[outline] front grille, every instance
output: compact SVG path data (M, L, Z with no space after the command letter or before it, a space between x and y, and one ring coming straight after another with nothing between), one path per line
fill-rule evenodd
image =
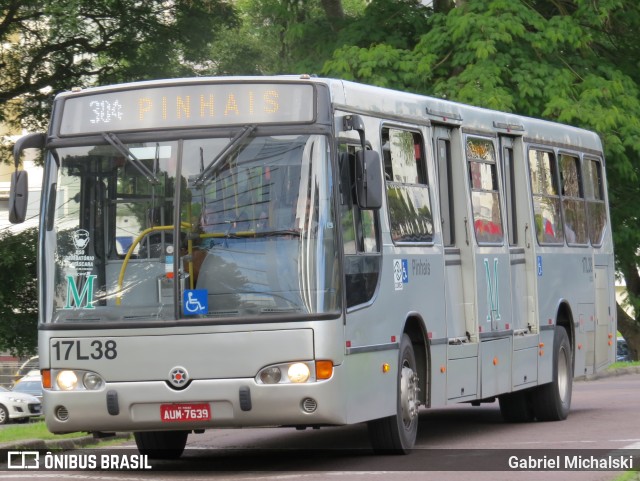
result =
M302 408L306 413L310 413L314 412L317 408L318 407L317 402L315 399L309 398L305 398L302 402Z
M58 420L63 422L68 420L69 418L69 414L68 409L64 406L59 406L56 410L55 414Z

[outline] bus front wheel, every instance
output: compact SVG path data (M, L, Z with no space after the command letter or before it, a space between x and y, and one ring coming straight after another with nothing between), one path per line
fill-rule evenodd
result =
M404 333L400 346L397 397L397 411L395 415L380 419L369 421L368 426L369 436L372 447L376 453L395 454L407 454L415 444L418 426L419 386L414 349L409 336Z
M181 456L185 448L189 431L156 431L152 432L135 432L134 437L140 454L146 455L151 459L176 459Z

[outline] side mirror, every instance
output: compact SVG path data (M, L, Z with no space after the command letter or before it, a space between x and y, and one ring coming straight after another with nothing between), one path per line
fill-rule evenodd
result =
M356 152L356 181L358 206L363 209L371 209L373 210L380 209L382 204L383 187L380 158L377 152L369 150L364 150Z
M26 171L18 171L17 168L20 163L20 158L23 151L29 148L43 149L46 141L46 134L42 133L32 133L19 138L14 145L13 153L16 170L12 175L11 180L9 203L9 219L11 223L16 224L24 222L26 215L28 199L28 176Z
M40 149L44 148L46 137L45 133L32 133L19 138L14 145L13 153L14 157L14 162L17 167L20 163L20 159L22 151L29 148L36 148Z
M16 171L12 174L11 181L9 203L9 221L13 224L18 224L25 221L28 201L28 176L26 171Z

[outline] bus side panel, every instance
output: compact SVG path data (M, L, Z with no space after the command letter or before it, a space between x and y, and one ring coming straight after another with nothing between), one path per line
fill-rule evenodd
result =
M553 370L552 366L553 356L554 335L555 331L553 326L545 327L540 331L540 342L541 348L539 349L538 362L538 384L543 384L552 382L553 378Z
M478 363L478 343L468 343L470 344L452 345L448 345L447 378L447 397L449 404L476 399L478 391L479 370Z
M537 282L541 348L538 363L538 384L552 382L553 368L553 340L556 326L562 321L572 326L568 334L572 342L572 348L576 356L585 356L586 369L593 364L593 355L589 354L588 341L591 329L589 324L593 319L593 305L594 287L593 274L583 267L591 252L583 248L546 247L539 248L536 257ZM587 340L580 349L580 336ZM582 359L578 359L574 367L583 365ZM563 311L568 318L560 319ZM567 279L567 273L573 273L571 277ZM568 308L560 308L564 303Z
M574 364L574 376L580 376L592 373L592 369L587 368L587 359L593 359L594 314L594 303L579 303L575 323L575 333Z
M447 344L442 343L438 344L431 344L430 349L430 378L428 384L430 390L427 394L427 406L432 407L446 406L447 402L446 390L447 388Z
M612 267L605 265L600 265L596 262L594 271L596 288L595 325L595 364L594 368L596 372L602 370L609 364L615 362L615 347L617 335L617 327L615 322L614 285L614 281L612 273Z
M514 338L514 344L512 376L512 386L514 391L537 385L538 369L537 360L539 356L538 339L538 335L528 335L526 336L519 336Z
M347 382L346 392L347 400L347 423L351 424L389 416L396 414L397 408L396 400L398 369L398 349L362 353L346 356L344 364ZM387 373L383 371L383 364L387 364L391 367Z
M510 391L512 386L511 371L512 338L505 338L488 341L481 342L482 359L481 370L481 389L480 398L486 398L504 393Z

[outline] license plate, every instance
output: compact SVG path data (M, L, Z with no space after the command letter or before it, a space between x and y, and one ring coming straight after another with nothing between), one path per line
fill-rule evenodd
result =
M186 422L210 420L211 418L211 411L208 403L182 403L178 404L160 404L160 414L162 422Z

